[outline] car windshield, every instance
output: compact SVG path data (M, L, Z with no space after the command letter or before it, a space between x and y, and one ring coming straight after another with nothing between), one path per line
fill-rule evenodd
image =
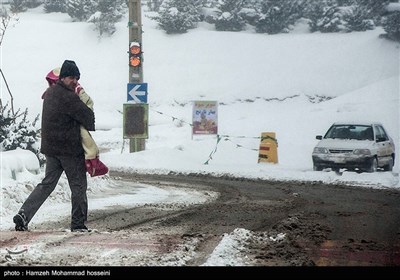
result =
M333 125L328 131L324 137L324 138L337 139L345 139L366 140L374 140L372 126L364 125Z

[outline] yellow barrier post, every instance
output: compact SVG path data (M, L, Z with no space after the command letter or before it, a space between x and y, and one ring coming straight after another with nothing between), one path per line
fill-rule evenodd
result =
M277 143L275 132L263 132L261 136L261 141L259 150L259 154L258 163L262 162L277 163L278 163L278 157L277 153L278 141Z

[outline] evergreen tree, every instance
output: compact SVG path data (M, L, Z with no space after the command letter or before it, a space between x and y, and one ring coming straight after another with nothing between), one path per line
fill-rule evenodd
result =
M124 5L124 0L99 0L96 7L96 11L88 20L88 22L92 22L95 24L95 28L99 33L99 37L106 33L112 35L116 29L114 24L120 20L123 14L122 13Z
M66 11L70 17L74 19L75 20L82 21L86 21L94 11L96 6L97 6L97 2L96 2L92 0L67 0L66 5Z
M8 129L12 123L13 123L15 118L12 116L11 109L7 109L8 105L7 103L5 106L0 106L0 144L3 143L4 140L7 139L8 133ZM0 150L3 150L1 149L2 145L0 145Z
M26 1L24 0L13 0L11 1L10 2L10 10L12 13L16 13L25 12L27 10Z
M321 22L327 9L329 9L337 5L335 1L329 0L310 0L306 5L304 12L304 16L310 20L309 23L311 33L312 32L320 31L320 28Z
M345 22L343 18L343 10L339 7L335 5L336 6L329 7L325 9L323 16L318 22L319 31L324 32L339 32L343 30L344 30Z
M200 6L203 7L208 8L212 8L216 7L216 6L218 2L218 0L200 0L199 3Z
M245 26L245 22L243 18L238 14L242 9L244 4L244 0L220 0L217 5L217 17L215 21L215 26L216 30L221 31L239 31L243 30Z
M263 0L245 0L244 3L244 7L247 8L253 8L257 10L260 10L261 8L262 2L266 2Z
M179 33L184 33L188 30L196 27L198 22L200 21L201 14L200 11L200 5L198 1L188 0L164 0L160 8L159 14L151 18L157 21L159 26L168 34Z
M312 32L318 31L323 32L346 32L351 31L352 25L358 29L362 28L364 29L373 28L373 23L365 18L365 14L360 10L358 10L357 5L345 6L339 6L339 3L349 4L352 1L323 0L321 1L313 0L306 10L305 16L310 19L309 25ZM352 21L349 26L348 20Z
M65 13L66 11L66 4L67 0L45 0L43 8L46 13L56 12L60 12Z
M388 39L394 40L400 42L400 10L395 10L397 11L390 12L384 19L382 24L385 31L386 32L385 37L390 38Z
M326 32L341 32L362 31L374 29L376 25L380 25L380 21L385 7L390 0L310 0L306 6L306 10L305 17L310 18L310 30L313 32L317 31Z
M43 3L43 0L25 0L25 6L28 8L35 8L39 6Z
M251 25L255 25L257 21L260 17L259 11L261 11L261 4L263 0L245 0L243 6L243 7L239 12L239 14L243 20L247 23Z
M369 14L367 10L364 6L355 5L348 8L350 8L350 13L346 14L344 18L346 21L346 28L348 32L355 31L362 31L371 30L375 28L375 26L374 22L372 18L368 18Z
M303 9L304 5L302 0L283 1L277 0L268 0L261 3L261 11L260 16L255 25L257 33L265 33L272 34L285 33L289 32L290 26L294 24L303 14Z
M13 114L6 104L4 107L0 107L0 150L8 151L9 150L15 150L16 148L20 148L25 150L29 150L36 154L41 165L45 162L44 156L40 153L40 149L38 143L39 142L40 130L35 127L39 119L39 115L37 115L33 122L32 122L27 119L28 111L27 107L24 112L21 114L19 109Z
M355 0L336 0L337 5L340 6L349 6L353 5Z
M390 0L355 0L356 5L361 7L365 10L367 14L367 18L373 19L376 25L380 25L381 22L380 22L385 12L385 7L389 4Z
M158 12L160 9L161 5L163 1L164 0L147 0L147 4L146 2L149 11L151 11Z

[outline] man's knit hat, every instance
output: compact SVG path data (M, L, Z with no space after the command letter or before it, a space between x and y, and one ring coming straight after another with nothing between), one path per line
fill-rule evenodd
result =
M78 80L80 77L80 73L78 68L74 61L70 60L65 60L63 64L62 65L59 76L59 80L60 79L71 76L76 77L77 77Z

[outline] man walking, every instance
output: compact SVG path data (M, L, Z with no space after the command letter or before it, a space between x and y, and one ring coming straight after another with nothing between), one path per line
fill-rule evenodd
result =
M41 206L55 188L64 170L71 190L71 231L87 231L85 224L87 217L88 206L87 197L87 182L84 152L81 142L80 125L91 131L95 131L95 126L94 113L89 107L85 105L75 93L75 88L80 78L80 73L78 68L74 61L69 60L65 60L61 68L58 82L54 85L48 88L44 94L42 114L41 141L41 151L46 157L46 167L44 179L35 188L23 204L17 214L13 219L17 231L28 231L28 224Z

